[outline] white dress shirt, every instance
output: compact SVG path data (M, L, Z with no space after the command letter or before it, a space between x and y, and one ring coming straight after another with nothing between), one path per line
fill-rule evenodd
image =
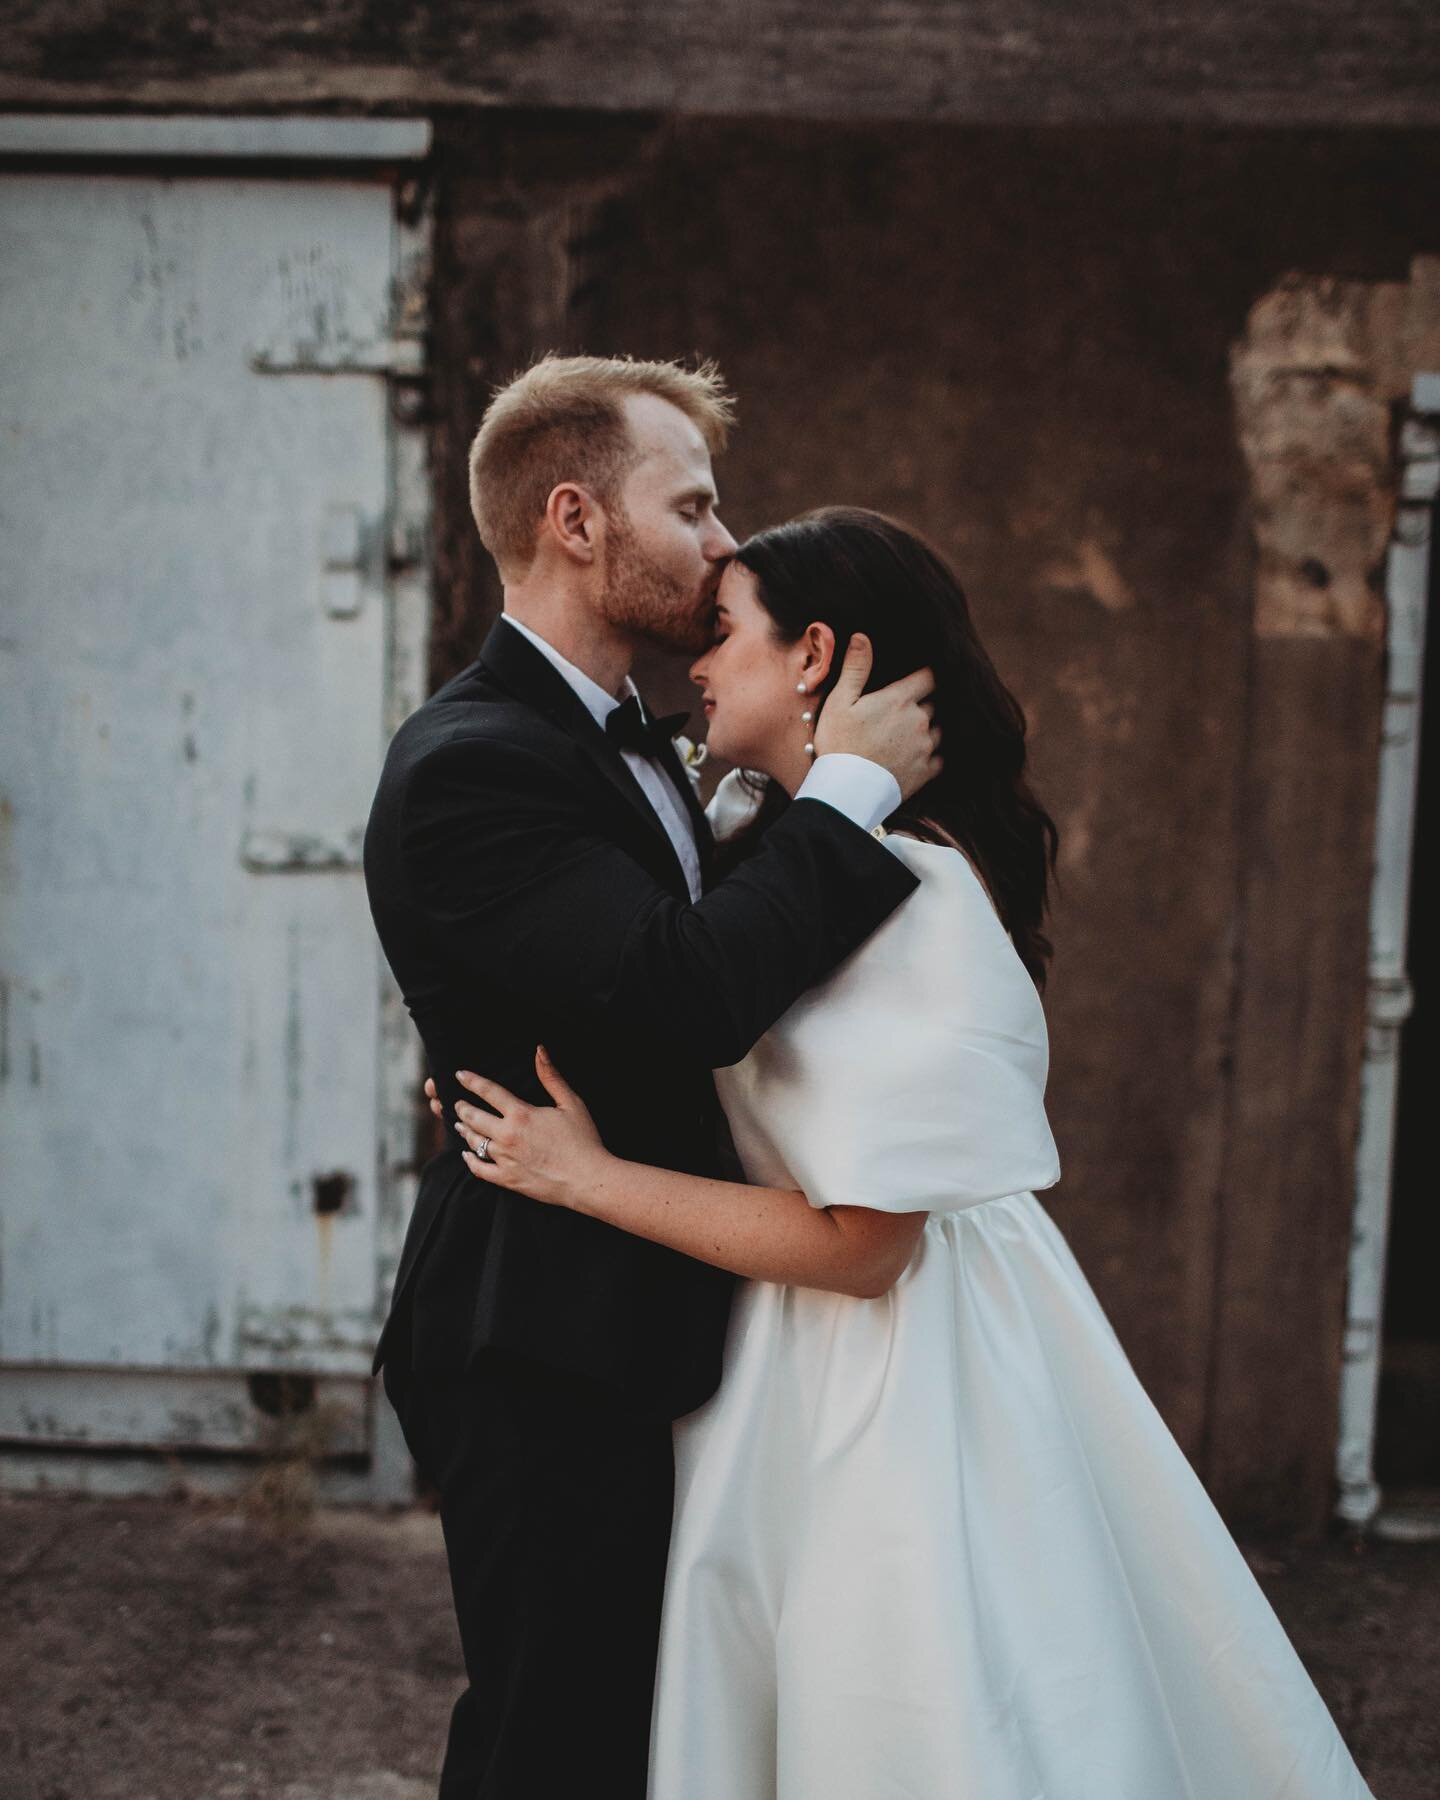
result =
M901 804L901 788L889 770L853 753L831 753L818 756L794 797L823 801L865 830L872 831ZM630 748L619 752L655 810L678 856L692 901L702 894L699 855L691 818L670 777L657 760ZM581 700L602 731L609 716L622 702L563 656L539 634L509 614L500 615L546 658ZM639 695L632 680L626 676L624 696Z

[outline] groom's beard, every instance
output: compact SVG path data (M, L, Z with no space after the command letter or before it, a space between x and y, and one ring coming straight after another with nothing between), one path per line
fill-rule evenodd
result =
M607 525L607 573L600 604L606 620L636 638L671 652L697 655L709 648L713 629L713 613L720 572L699 592L676 579L643 552L625 515L613 515Z

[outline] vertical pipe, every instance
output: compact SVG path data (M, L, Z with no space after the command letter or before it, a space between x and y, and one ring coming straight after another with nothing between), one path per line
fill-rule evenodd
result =
M1416 380L1412 414L1402 429L1400 490L1396 523L1386 564L1387 671L1380 759L1369 930L1368 997L1337 1451L1338 1517L1350 1524L1368 1525L1382 1504L1373 1465L1382 1339L1382 1316L1401 1030L1413 1003L1405 962L1415 811L1431 535L1440 468L1440 376Z

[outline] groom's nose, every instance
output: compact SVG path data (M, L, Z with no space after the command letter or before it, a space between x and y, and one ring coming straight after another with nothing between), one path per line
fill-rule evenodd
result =
M712 514L710 520L710 530L707 536L704 552L707 561L714 562L728 560L734 553L737 547L736 541L721 520Z

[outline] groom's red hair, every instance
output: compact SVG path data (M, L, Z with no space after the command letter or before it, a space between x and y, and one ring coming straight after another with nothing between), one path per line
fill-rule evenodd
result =
M695 423L712 454L723 450L734 415L734 402L712 361L691 370L675 362L549 354L495 392L469 452L470 500L479 535L504 575L522 573L534 558L537 531L553 488L570 480L586 487L604 504L613 502L630 463L632 445L623 405L629 395L652 394L674 405Z

